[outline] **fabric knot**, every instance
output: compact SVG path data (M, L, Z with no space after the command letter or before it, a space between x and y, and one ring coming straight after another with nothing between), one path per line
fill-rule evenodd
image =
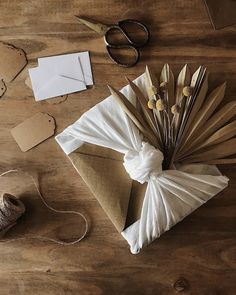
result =
M142 142L142 146L139 152L135 151L129 151L125 154L124 158L124 162L123 164L127 172L133 180L135 180L143 184L143 183L147 182L150 178L155 177L162 173L162 163L164 158L162 152L146 142Z

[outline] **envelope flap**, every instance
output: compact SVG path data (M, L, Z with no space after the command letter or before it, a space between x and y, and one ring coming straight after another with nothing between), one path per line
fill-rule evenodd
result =
M121 155L114 151L108 149L104 149L96 146L84 144L81 148L70 154L69 157L72 163L98 201L119 232L121 232L125 227L132 186L132 180L126 172L123 166L123 161L121 161Z

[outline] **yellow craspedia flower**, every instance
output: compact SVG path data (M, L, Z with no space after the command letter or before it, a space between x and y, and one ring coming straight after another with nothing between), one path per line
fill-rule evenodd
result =
M147 104L147 105L149 109L154 109L156 105L156 101L153 99L152 99L148 101Z
M193 93L193 88L189 86L185 86L183 89L183 95L187 97L191 96Z
M158 99L156 102L156 109L159 111L163 111L165 109L165 105L163 100L162 99Z

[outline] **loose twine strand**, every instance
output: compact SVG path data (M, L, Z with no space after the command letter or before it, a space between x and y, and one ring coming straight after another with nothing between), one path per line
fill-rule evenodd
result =
M32 239L36 239L44 241L48 241L53 242L60 245L73 245L78 243L85 237L88 232L88 222L85 216L81 213L76 211L70 210L60 210L56 209L49 205L48 205L43 196L40 190L39 186L32 175L25 171L20 170L16 169L12 169L7 171L0 174L0 178L8 174L13 173L21 173L26 174L29 176L33 183L37 191L39 197L44 205L50 210L56 213L63 214L74 214L80 216L84 220L85 224L85 228L84 232L81 236L81 237L75 240L76 241L67 242L60 240L54 239L49 237L28 235L24 237L4 240L0 240L1 243L5 243L29 238Z

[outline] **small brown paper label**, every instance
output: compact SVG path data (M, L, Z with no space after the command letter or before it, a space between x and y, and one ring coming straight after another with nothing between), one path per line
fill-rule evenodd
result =
M5 42L0 42L0 70L1 68L0 75L0 79L4 79L4 82L9 82L13 80L25 66L27 63L27 61L25 53L22 49L17 48L12 45L4 43Z
M0 80L0 97L2 97L4 93L5 93L7 89L5 84L3 80Z
M45 113L38 113L33 116L18 125L11 130L11 133L13 137L19 146L22 151L25 152L29 150L45 140L55 134L55 122L54 118L49 115Z

